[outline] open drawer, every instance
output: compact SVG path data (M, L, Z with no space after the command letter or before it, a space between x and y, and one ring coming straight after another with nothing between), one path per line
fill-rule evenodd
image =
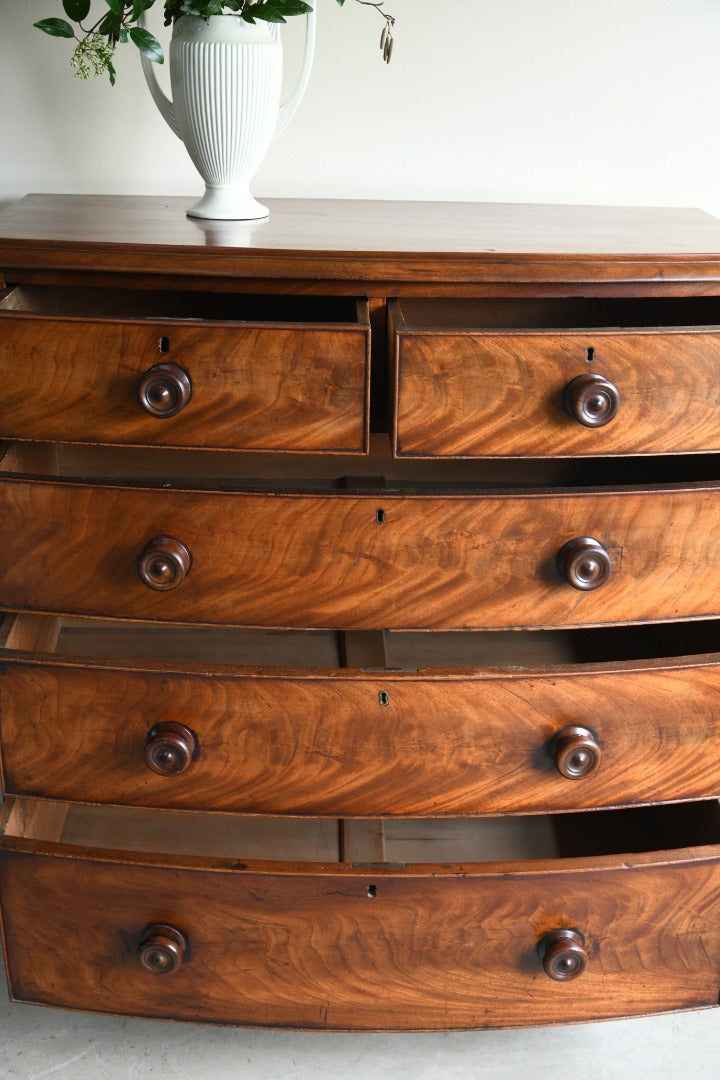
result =
M0 742L4 789L9 793L91 803L253 813L368 816L529 813L709 798L720 790L720 624L716 621L622 629L557 632L434 634L245 631L64 620L24 615L7 619L0 657Z
M90 443L302 452L362 453L367 452L370 342L368 303L364 300L280 295L270 296L53 286L19 286L0 296L0 437Z
M666 454L716 450L720 449L720 414L716 376L720 355L720 304L717 298L625 299L584 298L472 300L404 299L390 303L390 345L395 371L394 447L397 455L458 457L559 455Z
M590 462L566 486L493 485L483 475L459 487L421 478L397 488L366 487L363 476L294 476L287 484L230 472L236 459L252 455L231 455L219 476L193 474L197 456L147 450L127 463L133 474L91 472L101 462L123 468L94 448L66 459L67 446L49 447L55 461L39 460L45 444L13 443L2 460L0 479L0 608L176 623L324 629L465 630L580 626L720 616L720 551L716 531L720 510L720 455L652 460L643 483L632 484L623 461L602 488ZM667 482L679 460L686 482ZM201 455L210 471L225 455ZM552 476L539 462L536 477Z
M15 1000L127 1015L253 1025L348 1029L415 1029L520 1026L633 1015L717 1004L720 955L720 821L717 803L530 819L370 822L216 818L140 811L74 808L55 803L7 800L0 854L0 880L5 946L11 994Z

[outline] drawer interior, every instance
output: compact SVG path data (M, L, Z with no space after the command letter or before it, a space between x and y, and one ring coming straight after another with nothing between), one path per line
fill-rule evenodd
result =
M677 659L681 657L711 656L720 652L720 622L716 620L633 626L550 631L437 632L263 630L134 623L103 620L22 614L6 616L0 628L0 649L106 660L259 667L316 669L329 670L347 668L389 672L482 669L544 669L562 666Z
M407 865L512 862L648 852L720 844L720 802L712 801L627 810L477 819L340 819L280 818L88 806L9 798L4 809L4 837L86 847L172 855L214 856L218 858L365 865L378 870Z
M9 614L0 626L0 649L106 660L259 667L333 670L347 668L389 672L466 669L544 669L563 666L678 659L682 657L712 656L720 652L720 621L714 620L633 626L549 631L437 632L263 630L134 623L82 618L62 618L30 614Z
M17 286L0 299L0 312L50 317L93 319L118 319L236 323L307 324L339 324L366 325L368 321L365 303L350 297L299 296L287 294L265 295L173 290L145 290L52 286Z
M707 327L720 324L720 298L714 297L661 298L576 298L517 299L422 299L410 298L396 301L397 321L412 330L455 330L612 329L629 328Z
M650 488L660 485L720 484L720 453L593 459L549 458L453 460L393 459L387 434L372 435L369 455L318 454L288 455L248 451L178 450L155 447L122 447L34 442L0 443L0 475L63 479L72 482L96 481L183 490L261 491L319 493L372 493L377 495L518 493L553 489L613 490L631 487Z

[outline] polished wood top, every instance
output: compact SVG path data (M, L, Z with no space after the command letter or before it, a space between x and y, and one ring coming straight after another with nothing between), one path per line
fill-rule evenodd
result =
M268 200L270 219L252 222L206 222L185 216L192 199L178 197L29 195L0 214L0 267L142 272L328 280L406 281L591 280L681 280L691 278L720 279L720 220L698 210L615 207L297 199Z

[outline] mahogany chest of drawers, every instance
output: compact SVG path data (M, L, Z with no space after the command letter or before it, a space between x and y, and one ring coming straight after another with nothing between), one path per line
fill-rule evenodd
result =
M442 1029L559 1023L717 1005L720 979L720 222L694 211L302 201L273 203L268 223L203 223L184 218L184 200L31 196L0 216L0 611L0 743L4 804L0 821L0 908L10 996L19 1001L145 1017L329 1029Z

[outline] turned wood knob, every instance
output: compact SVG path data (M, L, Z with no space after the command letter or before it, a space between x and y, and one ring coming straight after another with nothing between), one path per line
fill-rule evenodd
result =
M587 728L572 725L565 727L556 733L550 745L550 752L559 773L569 779L582 779L594 771L600 763L601 748L596 738Z
M182 724L174 722L161 722L148 731L144 755L147 766L155 772L163 776L175 776L184 773L193 761L197 748L197 740L193 732Z
M142 409L150 415L157 418L168 418L177 414L189 402L192 395L192 382L187 372L177 364L168 362L155 365L143 374L138 382L137 393L139 403Z
M153 539L148 543L138 559L137 568L141 581L151 589L162 591L173 589L183 581L189 571L192 562L189 550L179 541L169 536L160 536Z
M141 969L155 975L165 975L175 973L182 964L187 945L186 939L182 933L173 927L165 924L153 924L144 931L137 947L136 954L137 961Z
M609 553L601 542L589 537L576 537L567 542L558 553L558 563L560 571L572 587L585 591L594 590L605 584L612 574L612 563Z
M565 389L565 408L578 422L588 427L601 427L612 421L617 414L620 403L620 395L613 383L599 374L586 373L572 380Z
M568 981L579 977L587 967L588 955L584 945L584 936L577 931L570 929L558 929L546 933L541 940L538 947L544 971L548 977L556 981Z

